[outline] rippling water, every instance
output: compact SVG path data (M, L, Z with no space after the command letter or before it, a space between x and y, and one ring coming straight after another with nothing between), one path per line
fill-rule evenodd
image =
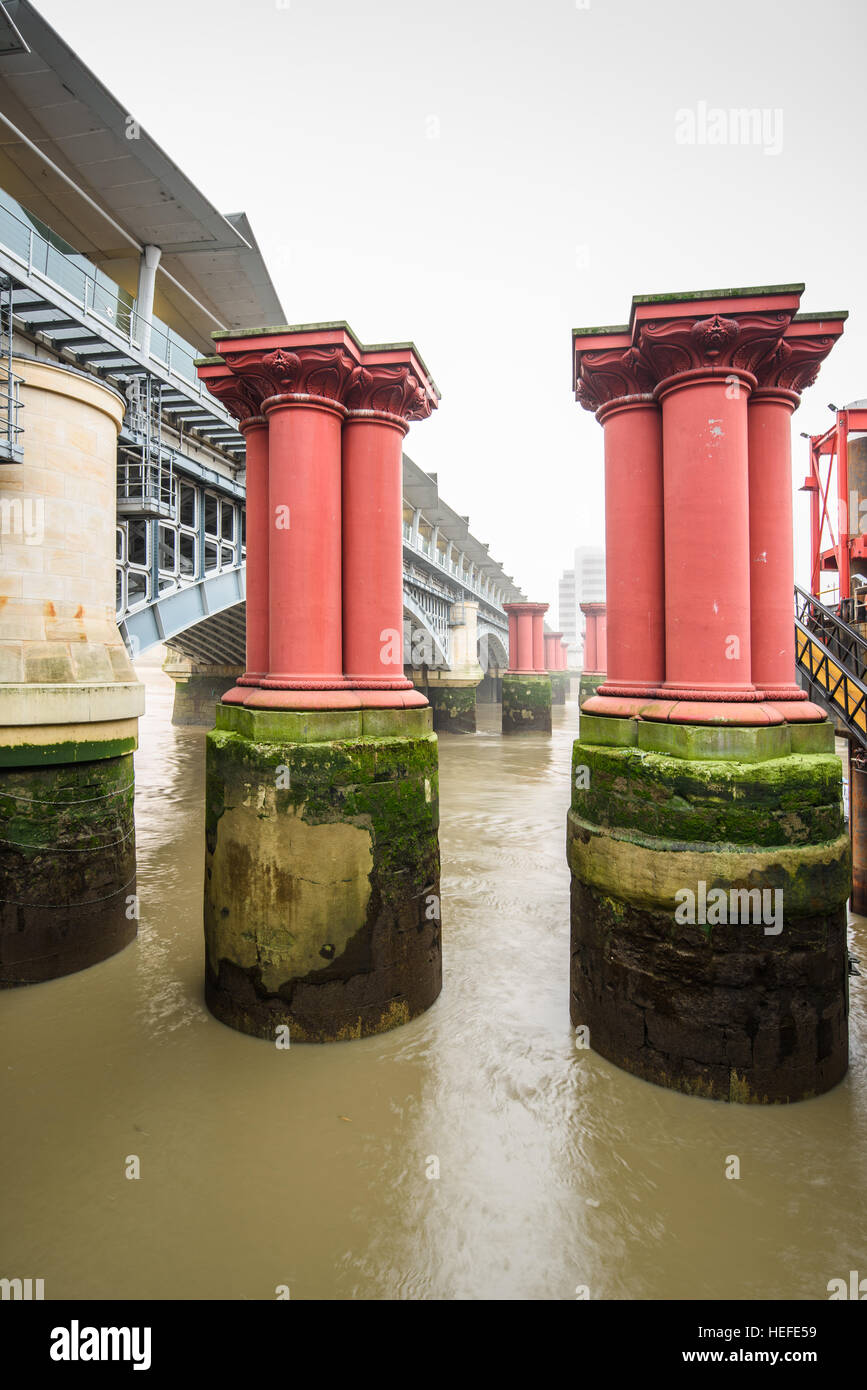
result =
M381 1038L282 1051L212 1020L202 1001L203 732L171 726L172 683L156 667L140 667L149 699L136 761L140 920L139 941L109 962L64 980L0 994L0 1189L0 1275L44 1278L46 1297L269 1299L285 1283L294 1298L572 1298L586 1284L592 1298L825 1298L828 1279L867 1272L867 931L855 918L852 945L866 976L851 979L851 1067L847 1079L826 1097L789 1107L735 1107L669 1093L626 1075L589 1051L576 1051L568 1014L569 878L564 856L569 753L577 728L577 704L554 709L554 735L504 739L493 731L498 708L480 706L480 734L440 739L445 980L441 999L424 1017ZM741 1180L723 1176L731 1153L740 1156ZM136 1154L142 1178L126 1180L125 1159Z

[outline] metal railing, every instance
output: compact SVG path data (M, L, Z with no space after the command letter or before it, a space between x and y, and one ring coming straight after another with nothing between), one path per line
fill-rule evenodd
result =
M192 387L214 413L221 416L224 412L199 380L194 364L199 353L158 319L152 316L150 324L138 313L135 300L88 261L83 265L56 247L31 226L0 203L0 244L26 270L28 278L40 277L65 293L86 318L91 317L118 333L132 348L150 358L167 372L181 378L188 387Z
M20 437L23 428L19 422L19 413L22 407L19 391L23 380L13 372L13 287L10 279L0 285L4 295L0 303L0 462L22 462L23 454Z
M23 428L19 421L19 415L22 405L20 398L20 388L23 380L12 372L5 360L0 365L0 462L19 463L23 460L22 436Z
M795 585L795 629L797 666L815 689L816 696L836 714L848 731L863 747L867 745L867 641L841 617L810 594Z

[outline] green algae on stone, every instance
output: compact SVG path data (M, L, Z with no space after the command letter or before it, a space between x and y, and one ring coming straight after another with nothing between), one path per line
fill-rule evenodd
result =
M551 732L551 682L547 675L524 675L505 673L502 680L502 727L504 733L530 731Z
M135 937L137 915L128 908L135 891L134 777L132 754L120 757L0 769L0 987L35 982L80 970L112 954Z
M219 727L207 737L207 839L205 927L208 959L208 1003L218 1017L248 1032L271 1037L275 1022L287 1022L296 1040L323 1041L363 1036L394 1026L428 1007L440 988L437 740L427 731L419 737L362 737L324 742L255 741ZM377 720L378 727L426 727L425 720ZM403 713L431 718L428 709Z

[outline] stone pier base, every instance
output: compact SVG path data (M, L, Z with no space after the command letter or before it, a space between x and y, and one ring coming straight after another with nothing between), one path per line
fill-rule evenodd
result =
M116 953L134 939L137 931L133 767L132 752L102 757L99 745L82 744L83 762L0 768L0 988L36 983L82 970ZM135 734L116 740L118 748L135 746Z
M551 732L551 680L546 674L524 674L504 673L502 681L502 733L531 732Z
M494 670L486 673L482 680L476 688L476 704L497 704L502 702L502 677L499 671Z
M596 694L598 687L606 681L606 673L585 671L580 674L579 691L579 705L583 706L586 701Z
M565 705L569 680L567 673L560 671L550 672L551 686L551 697L552 705Z
M620 1067L654 1083L713 1099L761 1103L795 1101L827 1091L843 1077L848 1066L846 904L849 891L849 841L842 822L841 775L830 723L746 729L704 728L582 716L581 737L573 747L572 805L567 824L568 858L572 874L570 1011L573 1024L588 1026L590 1046Z
M278 1026L288 1025L291 1042L322 1042L358 1038L397 1027L429 1008L441 990L437 742L430 708L305 712L256 710L220 704L207 747L205 924L207 1005L217 1018L240 1031L274 1040Z
M426 691L433 713L433 729L437 732L458 733L476 733L476 685L462 686L430 685Z
M223 695L235 685L238 676L243 674L244 667L233 665L207 667L200 663L195 663L180 653L168 648L163 670L172 677L175 686L172 716L172 724L179 726L193 726L213 728L216 720L216 708Z

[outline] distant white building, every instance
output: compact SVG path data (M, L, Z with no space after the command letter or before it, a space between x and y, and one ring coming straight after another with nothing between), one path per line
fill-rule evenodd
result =
M605 580L605 556L602 547L582 546L574 551L574 567L563 572L559 581L558 604L558 625L568 643L568 658L570 666L581 666L583 657L583 643L584 621L580 611L580 604L590 602L604 602L606 597Z

